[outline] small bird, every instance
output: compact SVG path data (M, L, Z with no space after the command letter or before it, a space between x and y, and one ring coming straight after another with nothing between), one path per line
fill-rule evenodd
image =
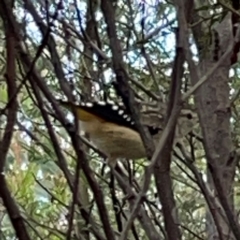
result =
M116 162L117 159L122 158L135 160L136 159L140 159L146 157L145 149L140 135L135 124L130 115L126 113L126 111L123 106L117 105L112 101L84 102L79 103L81 104L75 104L70 102L59 100L58 102L65 107L71 111L75 111L75 113L80 123L80 131L84 132L88 135L91 142L101 151L108 157L108 162ZM151 126L147 126L149 130L151 135L155 135L162 129Z

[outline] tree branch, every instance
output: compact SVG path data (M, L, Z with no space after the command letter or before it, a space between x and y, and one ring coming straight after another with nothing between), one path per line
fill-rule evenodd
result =
M4 25L6 38L7 60L7 72L5 76L6 78L8 96L8 100L11 101L8 106L7 113L7 122L5 130L3 137L0 142L0 195L3 201L8 213L9 217L14 228L17 236L19 240L30 240L24 221L16 204L12 197L7 185L4 174L4 168L7 156L10 146L13 134L15 124L17 116L17 111L18 107L17 103L16 94L17 90L16 79L15 80L16 75L15 60L16 56L15 51L15 43L14 30L11 24L8 20L7 15L10 12L12 12L10 2L3 1L0 2L0 14L2 18Z

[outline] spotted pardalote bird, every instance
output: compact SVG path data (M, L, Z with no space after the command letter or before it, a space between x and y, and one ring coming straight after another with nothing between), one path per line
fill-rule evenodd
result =
M74 110L80 122L80 130L88 134L91 142L101 151L108 157L108 161L115 161L119 158L133 159L133 160L142 158L146 157L145 149L140 135L137 129L136 125L130 116L124 109L123 106L117 106L114 102L110 101L105 102L101 101L97 102L83 102L80 104L74 104L69 102L63 101L59 101L61 105L72 111ZM161 129L150 126L148 126L151 135L156 135Z

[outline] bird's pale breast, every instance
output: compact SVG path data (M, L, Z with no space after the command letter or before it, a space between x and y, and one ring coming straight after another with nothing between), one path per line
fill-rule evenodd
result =
M114 158L118 158L137 159L145 157L146 153L140 135L135 131L129 128L106 122L94 121L96 122L81 122L81 126L82 130L88 133L90 137L90 139L96 147L106 154L109 157Z

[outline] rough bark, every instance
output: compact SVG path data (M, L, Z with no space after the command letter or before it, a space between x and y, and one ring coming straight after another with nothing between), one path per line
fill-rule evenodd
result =
M206 154L208 177L208 183L211 189L215 190L218 201L222 204L225 214L222 216L222 209L216 210L221 228L221 235L215 228L212 219L207 223L208 239L235 239L229 234L233 231L236 237L239 230L235 222L231 225L231 221L234 221L233 216L233 180L235 171L236 163L233 156L233 147L231 139L230 116L231 118L230 103L229 72L231 65L230 54L229 57L201 87L196 92L195 96L196 104L203 136L203 141ZM231 30L231 28L222 25L217 31L216 37L221 39L220 40L219 46L212 45L208 50L209 46L205 46L204 54L201 54L200 62L198 68L200 77L204 76L209 69L217 62L219 57L226 51L229 44L234 44L230 38L232 33L226 30ZM192 83L195 84L198 79L192 79Z
M218 175L217 181L219 180L222 186L223 193L227 198L232 210L233 203L232 192L232 186L236 162L232 160L232 148L230 126L230 119L229 94L228 78L229 66L222 66L222 68L217 71L196 93L196 103L200 120L200 123L204 139L204 148L205 148L208 166L209 176ZM203 59L199 67L200 75L204 75L209 68L211 68L214 63L206 59ZM220 223L223 232L227 237L229 233L229 227L225 220L219 215ZM212 230L208 239L216 239L216 231L215 234ZM208 182L212 189L215 189L212 179L208 177Z

